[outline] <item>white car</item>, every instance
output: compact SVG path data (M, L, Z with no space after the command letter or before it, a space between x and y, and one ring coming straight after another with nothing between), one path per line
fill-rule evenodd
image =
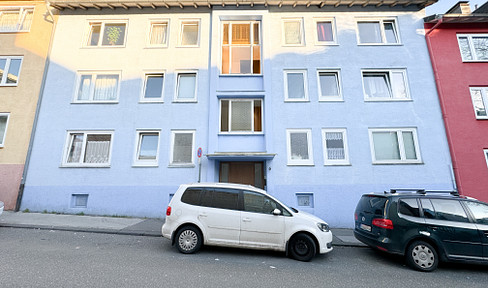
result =
M166 220L162 227L162 235L172 241L181 253L193 253L199 250L202 245L208 245L284 251L288 255L295 259L302 261L310 261L317 253L324 254L332 250L332 234L327 223L318 217L288 207L262 190L251 186L235 184L213 183L203 184L197 184L181 185L174 195L166 211Z

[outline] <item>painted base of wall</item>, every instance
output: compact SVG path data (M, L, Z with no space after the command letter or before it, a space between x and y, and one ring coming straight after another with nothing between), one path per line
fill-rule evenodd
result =
M22 164L0 164L0 201L4 202L5 207L3 208L6 210L13 210L16 204L18 192L22 176L24 165Z

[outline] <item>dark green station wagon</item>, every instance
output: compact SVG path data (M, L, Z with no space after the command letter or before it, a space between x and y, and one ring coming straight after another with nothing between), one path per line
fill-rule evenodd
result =
M437 268L439 261L458 261L480 263L488 263L488 204L468 197L460 196L456 191L427 191L423 189L393 189L388 192L366 194L362 196L356 208L354 236L360 241L371 247L388 253L404 255L409 266L420 271L432 271Z

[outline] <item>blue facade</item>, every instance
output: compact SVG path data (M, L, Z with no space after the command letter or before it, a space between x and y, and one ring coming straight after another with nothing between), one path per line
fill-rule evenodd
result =
M202 147L201 182L225 181L240 174L231 167L251 167L254 174L242 176L255 179L270 193L290 205L322 217L333 227L352 227L355 207L358 199L364 193L402 187L438 189L453 189L449 152L429 57L423 33L423 11L409 7L352 7L266 8L242 9L226 7L171 13L172 9L113 11L109 9L61 12L57 25L21 209L87 214L162 217L171 195L180 184L199 181L197 147ZM236 25L234 33L249 24L254 35L259 34L251 61L260 68L256 73L224 74L224 24ZM71 134L111 134L109 163L101 167L69 165ZM86 72L119 74L120 86L117 100L110 103L78 103L81 75ZM116 22L126 23L126 41L124 47L84 47L91 22L110 24ZM133 165L138 145L137 132L146 130L160 132L157 164L150 167ZM164 73L163 103L140 103L145 74ZM384 36L394 30L396 43L360 44L358 22L377 23ZM173 137L174 132L193 133L191 163L174 165ZM342 144L348 159L342 162L327 162L324 134L328 131L343 131ZM147 48L148 23L155 19L168 21L169 40L165 48ZM176 102L177 79L181 72L196 72L196 101ZM376 159L381 151L373 147L380 136L396 137L402 160L389 163ZM370 90L368 77L387 80L391 96L401 90L399 99L371 99L364 95ZM331 101L319 96L320 80L323 75L335 76L339 83L340 97ZM179 42L182 22L199 22L198 46L185 47ZM317 43L317 22L332 23L334 43ZM298 99L292 98L296 85L286 85L288 73L304 78L306 96ZM291 27L302 27L298 34L287 31ZM290 155L295 148L302 152L299 158ZM296 136L308 143L288 140ZM285 43L298 38L300 43Z

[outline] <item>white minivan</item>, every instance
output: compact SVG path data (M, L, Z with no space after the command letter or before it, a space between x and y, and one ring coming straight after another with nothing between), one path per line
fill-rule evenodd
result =
M162 227L162 235L172 241L181 253L193 253L199 250L202 245L210 245L283 251L293 258L302 261L310 261L317 253L324 254L332 250L332 234L327 223L315 216L286 206L263 190L247 185L220 183L198 183L181 185L171 200L166 212L166 220Z

